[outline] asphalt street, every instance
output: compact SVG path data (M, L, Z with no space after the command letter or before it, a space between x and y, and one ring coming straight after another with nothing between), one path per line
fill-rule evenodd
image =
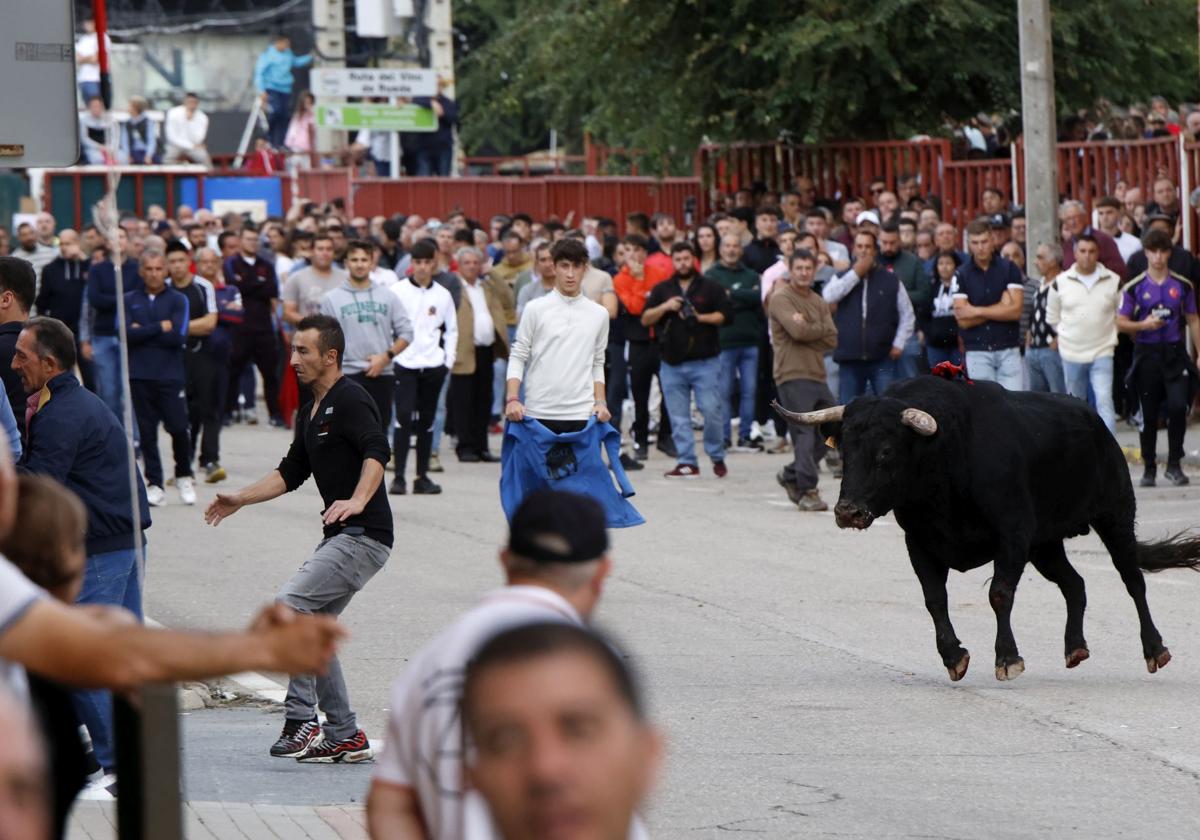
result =
M656 453L644 471L631 474L647 525L613 534L615 570L596 620L626 648L647 686L654 718L668 736L668 763L647 816L654 838L715 838L737 831L761 837L925 838L1200 837L1200 721L1200 575L1181 571L1150 577L1149 596L1156 621L1175 658L1163 672L1149 676L1142 661L1134 608L1096 537L1070 541L1067 553L1089 586L1085 630L1093 657L1071 672L1062 665L1063 602L1058 590L1029 568L1017 596L1012 624L1028 669L1020 679L1002 684L992 677L993 614L987 600L988 568L950 577L951 618L974 661L962 683L950 683L934 648L932 627L894 519L887 516L862 533L839 531L830 514L799 514L773 480L785 457L762 454L730 455L728 478L718 481L704 461L702 480L673 483L660 477L671 463ZM383 738L390 683L414 652L500 578L495 554L506 534L497 491L499 465L459 464L449 457L437 497L392 497L398 538L388 565L353 602L343 619L354 635L342 657L354 705L370 738ZM243 511L214 530L202 524L201 510L215 491L202 483L199 506L183 507L169 488L170 506L153 511L146 599L147 614L170 627L218 628L245 624L320 539L320 499L312 485L282 499ZM191 713L184 722L188 798L291 804L360 803L368 774L360 767L281 765L265 757L282 715L262 708ZM276 466L289 435L264 426L228 429L222 444L230 487L244 485ZM1158 537L1196 524L1200 487L1139 490L1139 536ZM838 484L824 472L820 490L832 506Z

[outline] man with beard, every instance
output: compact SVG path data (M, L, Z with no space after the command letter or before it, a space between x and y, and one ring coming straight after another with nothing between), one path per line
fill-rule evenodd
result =
M722 426L724 417L719 394L720 360L719 326L732 320L732 309L728 295L722 285L697 274L695 245L685 241L672 246L673 276L652 288L641 318L643 326L657 327L662 361L659 374L665 403L670 415L678 463L665 477L690 479L699 477L690 409L693 392L704 420L704 447L713 464L714 473L719 479L727 474Z

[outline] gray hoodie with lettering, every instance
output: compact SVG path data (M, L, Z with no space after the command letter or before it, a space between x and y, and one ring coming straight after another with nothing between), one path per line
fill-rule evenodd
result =
M349 281L328 293L321 299L321 312L337 319L341 324L345 338L345 351L342 368L345 374L361 373L367 369L369 356L387 352L397 339L403 338L409 341L413 339L413 328L403 305L388 287L372 282L368 288L357 289ZM393 376L393 365L387 364L382 375Z

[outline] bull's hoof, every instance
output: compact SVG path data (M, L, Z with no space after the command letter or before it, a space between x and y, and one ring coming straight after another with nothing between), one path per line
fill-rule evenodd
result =
M1074 649L1066 657L1066 667L1069 669L1074 668L1082 662L1090 657L1090 651L1085 647Z
M1168 649L1163 648L1159 653L1146 659L1147 668L1149 673L1154 674L1161 668L1165 667L1171 660L1171 655Z
M951 681L960 681L966 674L969 666L970 658L969 653L964 651L963 655L955 665L947 667L948 674Z
M1023 673L1025 668L1023 659L1019 657L1011 661L998 663L995 668L995 675L997 680L1004 681L1015 679Z

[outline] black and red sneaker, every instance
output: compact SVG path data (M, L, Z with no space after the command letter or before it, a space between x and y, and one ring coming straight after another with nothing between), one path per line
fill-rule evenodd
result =
M713 471L717 478L724 478L728 474L728 470L724 461L717 461L713 463Z
M319 744L311 748L305 753L297 757L298 761L304 763L355 763L367 761L373 758L373 752L365 734L360 728L351 737L338 741L324 740Z
M270 756L293 758L304 754L322 739L322 730L316 718L307 721L295 720L290 719L286 720L280 737L270 749Z

